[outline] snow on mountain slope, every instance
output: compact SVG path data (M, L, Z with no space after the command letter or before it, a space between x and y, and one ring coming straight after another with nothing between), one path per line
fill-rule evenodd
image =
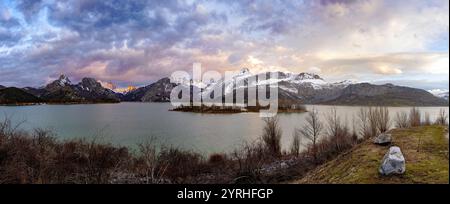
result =
M442 98L448 100L449 100L449 90L439 89L432 89L434 90L429 90L430 93L437 97Z
M323 96L334 96L338 91L343 89L353 82L349 81L345 81L334 83L327 82L318 75L311 73L300 73L300 74L280 72L272 72L273 74L277 74L278 78L269 78L261 81L261 76L268 73L253 74L249 70L244 68L231 77L231 79L222 79L216 82L207 84L203 86L203 97L210 96L214 90L220 89L220 87L224 87L224 91L223 95L228 95L232 94L234 90L246 88L245 81L251 81L247 87L251 87L269 85L277 83L279 88L280 96L285 98L298 100L302 98L309 101L314 97ZM258 77L258 81L254 81ZM249 79L253 79L253 81Z

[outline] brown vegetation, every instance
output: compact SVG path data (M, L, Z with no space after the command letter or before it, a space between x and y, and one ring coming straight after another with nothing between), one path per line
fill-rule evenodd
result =
M274 156L280 156L281 154L281 143L282 131L280 126L279 125L278 118L276 117L267 117L269 118L264 118L265 125L263 131L262 140L268 153Z
M435 123L438 125L448 126L446 125L448 125L447 121L448 117L448 115L445 110L446 109L441 109L439 113L438 118L437 118Z
M409 126L412 127L416 127L421 125L421 114L418 108L414 107L412 108L411 109L409 115L409 124L410 122Z
M395 122L395 126L398 128L405 128L409 127L409 125L408 116L406 112L398 112L396 113Z
M206 158L202 155L192 151L158 145L154 139L140 145L134 150L123 147L119 147L108 144L100 144L83 140L56 141L56 136L49 131L38 129L30 133L21 131L7 119L0 124L0 183L275 183L304 177L308 172L350 150L358 144L390 128L389 113L386 108L366 108L360 110L357 117L359 124L354 121L352 132L336 113L336 109L332 109L323 122L319 119L319 112L315 109L309 112L305 123L300 126L294 133L291 147L289 152L283 152L280 144L281 132L277 118L265 118L265 127L259 140L250 143L246 143L229 154L219 153L213 154ZM395 122L397 126L406 127L416 123L418 109L414 108L410 113L411 119L402 114L397 115ZM442 110L435 124L446 124L448 115ZM419 144L421 151L425 151L424 142L419 138ZM359 128L358 133L354 130Z

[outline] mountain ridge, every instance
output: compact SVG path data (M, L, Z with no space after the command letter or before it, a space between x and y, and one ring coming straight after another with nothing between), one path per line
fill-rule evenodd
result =
M279 100L284 103L293 104L314 104L337 105L361 105L370 106L374 105L391 106L448 106L448 100L437 97L429 92L421 89L401 86L397 86L392 84L376 85L368 83L357 83L346 80L338 82L327 82L317 74L304 72L296 74L277 71L278 79L272 79L260 80L251 84L247 83L250 77L256 77L262 73L252 74L249 70L244 68L232 77L233 81L222 79L208 83L200 82L187 81L175 83L175 80L166 77L150 84L125 93L118 93L108 88L103 87L101 83L93 78L83 78L78 84L73 84L67 76L63 75L41 88L26 87L21 90L34 96L47 103L108 103L129 102L170 102L170 93L175 86L179 85L190 86L194 89L198 89L202 90L202 97L214 96L214 88L223 87L224 92L222 96L230 96L238 90L245 91L248 87L266 85L278 83ZM246 84L246 86L234 87L234 81ZM0 90L7 88L0 85Z
M32 94L26 92L21 89L13 87L0 87L0 104L12 105L19 104L34 104L42 102L40 98L37 97Z

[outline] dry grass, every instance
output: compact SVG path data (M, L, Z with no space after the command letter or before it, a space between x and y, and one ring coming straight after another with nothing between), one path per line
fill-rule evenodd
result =
M393 138L393 144L400 147L406 159L406 172L404 175L387 177L379 175L378 168L384 155L388 150L389 147L385 147L374 145L370 141L366 141L335 159L319 167L303 178L293 183L357 183L361 184L384 183L449 183L449 176L448 171L449 167L448 154L448 140L443 136L445 127L441 126L423 126L407 129L396 129L391 131ZM419 140L422 140L421 151L417 151Z

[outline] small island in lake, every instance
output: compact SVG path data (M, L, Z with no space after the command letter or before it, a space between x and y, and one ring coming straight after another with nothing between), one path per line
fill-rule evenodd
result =
M190 112L196 113L217 114L232 114L236 113L255 112L259 112L263 110L267 110L270 108L267 106L247 106L227 105L217 106L213 105L209 106L207 105L195 106L189 105L191 106L182 106L182 105L174 108L169 111ZM306 107L302 105L279 105L277 111L279 113L300 113L307 112Z

